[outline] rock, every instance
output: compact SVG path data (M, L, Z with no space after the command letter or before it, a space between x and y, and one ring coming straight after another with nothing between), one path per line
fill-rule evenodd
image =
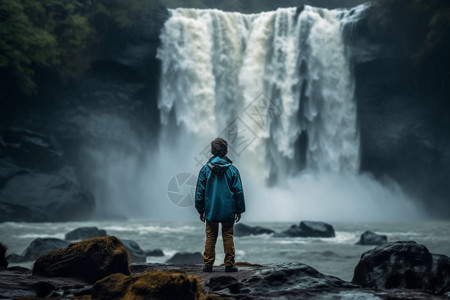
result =
M10 256L10 261L15 263L20 262L29 261L33 261L45 254L54 250L64 248L70 243L56 238L37 238L31 242L29 246L25 249L22 255L12 254Z
M15 254L17 253L13 253L8 256L8 260L14 263L23 262L24 262L24 260L22 256L23 255Z
M200 277L205 284L205 289L208 295L212 293L228 299L347 299L371 299L375 300L388 299L410 299L423 300L427 299L444 300L444 297L434 295L425 291L415 290L396 289L384 290L363 288L335 277L322 274L307 265L296 263L279 263L266 265L242 264L239 268L239 272L231 273L225 273L219 268L215 268L213 273L206 273L202 271L203 265L171 265L147 263L143 264L135 264L131 266L133 274L157 270L175 273L183 273Z
M355 244L360 245L381 245L387 243L388 240L386 235L380 235L370 231L367 231L362 234L360 240Z
M7 246L5 244L0 242L0 268L7 268L8 264L8 258L6 256Z
M0 187L1 187L11 178L18 174L23 173L28 173L31 171L29 170L23 169L18 166L14 164L10 161L6 159L1 159L0 157ZM1 144L1 140L0 138L0 142Z
M287 230L275 235L277 237L322 237L326 238L331 237L335 237L335 233L333 227L327 223L321 222L306 221L302 221L299 225L293 225Z
M81 240L98 237L103 237L107 235L105 230L101 229L99 229L96 227L81 227L68 232L65 236L65 240Z
M154 250L149 250L145 252L145 255L148 256L163 256L165 255L162 249L152 249Z
M245 275L245 277L238 281L234 276L214 276L205 284L213 291L221 296L235 297L239 298L245 295L250 295L256 299L263 298L283 298L283 296L291 296L303 294L304 291L312 290L349 289L355 289L357 286L335 277L322 274L313 268L307 265L296 263L268 264L258 268L253 272Z
M450 201L446 201L450 192L450 187L447 183L450 175L450 119L448 115L450 108L450 103L443 100L449 92L439 90L433 85L441 81L432 78L449 78L438 71L436 65L432 67L432 63L421 71L412 72L413 65L418 66L417 62L412 62L411 55L406 55L398 44L401 39L388 39L392 31L392 26L383 26L381 14L377 21L372 17L374 9L369 9L359 24L349 24L349 42L359 45L349 45L354 67L355 89L355 98L357 102L360 138L360 171L373 174L378 179L389 177L416 199L427 199L423 204L424 209L440 218L448 218L450 214ZM414 34L414 30L397 34L404 39L405 34ZM420 80L411 78L413 73L424 77ZM405 4L401 10L410 12ZM441 60L438 54L434 59ZM421 89L420 94L413 91ZM400 19L397 14L390 14ZM447 87L448 83L440 86Z
M203 255L199 252L189 253L186 252L182 253L177 253L172 257L168 260L165 262L168 264L203 264L204 260L203 259Z
M358 284L363 287L376 288L385 288L389 289L394 288L419 289L430 291L437 294L441 294L450 291L450 258L444 255L431 254L425 246L412 241L400 241L385 244L374 248L363 253L360 260L355 269L352 283Z
M135 241L131 240L127 240L121 239L122 242L125 246L130 256L131 262L145 262L146 260L146 255L145 253Z
M231 276L215 276L211 277L208 283L207 283L211 292L219 291L227 289L230 294L236 294L240 292L241 292L242 288L238 281L235 277Z
M151 299L206 299L203 293L201 280L196 276L192 276L181 273L172 273L160 271L151 271L146 273L138 275L128 276L119 273L111 275L95 283L92 295L93 299L103 300L116 299L134 299L138 300Z
M2 130L0 134L3 141L4 152L8 155L13 162L20 167L32 169L36 171L45 172L52 171L59 168L63 165L63 153L57 141L51 136L41 134L25 128L12 127L7 129Z
M237 236L259 235L262 234L272 234L276 231L269 229L258 226L251 226L241 223L239 223L234 226L234 235Z
M83 220L90 217L95 207L94 196L80 184L74 168L69 166L70 162L66 159L60 145L53 136L40 133L25 128L11 127L0 131L0 212L0 222L17 221L39 222Z
M77 179L72 168L64 168L55 173L50 174L44 173L36 173L20 174L15 176L8 180L4 186L0 189L0 208L2 212L0 215L0 222L15 221L41 222L52 221L60 221L83 220L89 218L94 210L95 204L94 198L92 194L82 188Z
M55 297L59 299L99 299L140 299L145 296L149 299L186 299L185 295L191 296L193 289L200 292L201 288L196 288L192 277L199 279L205 283L204 289L208 294L193 296L201 299L218 299L216 295L220 297L235 299L378 299L411 299L422 300L427 299L444 300L446 294L440 295L433 295L426 291L402 289L375 289L363 288L341 280L335 277L322 274L307 265L296 263L282 263L266 265L257 265L247 264L239 267L239 272L233 273L224 273L220 272L206 273L202 271L202 265L174 265L142 263L131 265L133 276L127 276L117 273L98 281L93 285L73 278L32 276L29 269L18 267L13 267L6 269L0 269L0 299L14 299L47 294L46 298ZM176 294L165 295L169 292L180 291L183 296ZM154 287L151 291L147 290L150 284Z
M51 277L71 277L81 279L89 283L93 283L98 280L114 273L130 274L129 265L129 255L123 243L117 238L113 236L102 237L90 239L70 244L67 248L55 250L38 258L33 267L32 271L33 275L39 275Z
M52 291L56 289L55 285L54 285L51 283L43 281L39 281L41 282L37 282L31 285L32 289L36 292L36 296L44 298L49 295Z
M49 296L51 292L58 291L59 295L57 298L61 300L63 294L72 289L78 289L87 285L87 283L78 279L57 277L58 278L49 278L38 276L32 276L30 269L16 266L5 269L0 269L0 299L18 299L24 297L42 297ZM28 299L36 299L34 298L25 298Z

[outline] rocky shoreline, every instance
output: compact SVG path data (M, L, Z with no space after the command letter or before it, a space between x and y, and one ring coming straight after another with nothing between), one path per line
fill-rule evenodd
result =
M105 183L91 170L107 168L91 154L113 148L127 156L130 152L142 155L158 145L160 121L158 99L161 62L156 56L160 31L169 16L167 9L159 7L145 13L147 17L139 20L133 28L122 32L105 32L106 39L92 60L90 68L72 85L64 86L56 84L53 76L42 76L38 94L30 100L12 98L3 105L0 131L0 222L46 222L99 219L127 219L116 211L108 211L108 206L94 197L94 191ZM449 126L447 93L421 81L419 94L407 79L410 73L407 66L412 65L410 56L402 51L397 39L387 38L395 31L385 24L390 22L395 25L401 18L394 18L374 7L369 9L361 20L345 29L347 47L352 60L361 137L361 172L372 174L381 180L389 178L397 182L432 214L443 217L449 217L448 182L450 166L449 153ZM441 74L430 68L421 73L423 78L447 78L446 73ZM401 36L413 37L415 48L427 44L416 39L413 30L401 32ZM434 59L445 61L445 54ZM437 85L442 81L428 79ZM318 1L335 6L331 1Z
M287 263L263 265L240 264L238 273L225 273L222 267L216 267L213 273L203 273L201 264L191 265L171 265L144 263L137 263L130 266L132 276L143 274L152 271L161 271L169 273L192 275L200 278L204 292L204 296L213 299L213 295L234 299L269 299L285 297L284 299L417 299L450 299L449 293L442 295L436 295L429 292L417 289L380 289L364 288L342 280L336 277L324 275L307 265L299 263ZM18 267L12 267L7 269L0 270L0 298L18 299L22 297L54 297L67 299L93 295L97 284L91 285L82 280L70 278L56 277L52 278L32 275L29 269Z
M152 298L161 299L270 299L278 298L295 299L450 299L450 258L444 255L430 253L426 247L411 241L400 241L387 243L371 249L363 253L357 265L351 282L345 281L337 277L323 274L309 265L298 262L259 265L242 262L237 263L240 272L226 273L223 266L214 266L213 273L203 273L202 264L191 263L181 264L177 262L164 264L146 263L139 262L130 264L131 256L125 243L113 236L107 236L88 239L70 244L65 248L57 249L42 255L35 262L32 270L21 267L0 266L0 299L19 299L23 297L51 297L59 299L121 299L125 298L142 299Z

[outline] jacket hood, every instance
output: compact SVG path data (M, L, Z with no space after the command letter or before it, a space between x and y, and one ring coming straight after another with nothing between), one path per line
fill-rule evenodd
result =
M221 175L225 173L228 168L232 165L232 161L227 157L226 156L222 158L218 157L219 156L215 156L210 158L207 164L211 171L215 174Z

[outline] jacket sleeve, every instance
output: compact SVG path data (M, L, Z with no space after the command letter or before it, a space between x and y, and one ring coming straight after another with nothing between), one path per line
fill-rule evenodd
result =
M232 187L235 199L236 210L236 214L240 214L244 212L245 212L245 201L244 196L241 179L240 176L239 172L236 168L236 172L235 175L233 179Z
M205 198L206 178L203 168L202 168L199 173L199 174L196 187L195 198L195 207L199 213L200 214L204 213L205 202Z

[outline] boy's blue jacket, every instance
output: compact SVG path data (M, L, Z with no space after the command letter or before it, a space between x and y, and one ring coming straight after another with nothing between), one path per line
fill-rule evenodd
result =
M209 222L225 222L230 223L234 222L235 214L242 214L245 210L245 203L241 180L238 169L232 165L232 161L226 156L222 158L214 156L202 167L199 173L196 189L195 198L195 207L200 214L205 213L205 219Z

